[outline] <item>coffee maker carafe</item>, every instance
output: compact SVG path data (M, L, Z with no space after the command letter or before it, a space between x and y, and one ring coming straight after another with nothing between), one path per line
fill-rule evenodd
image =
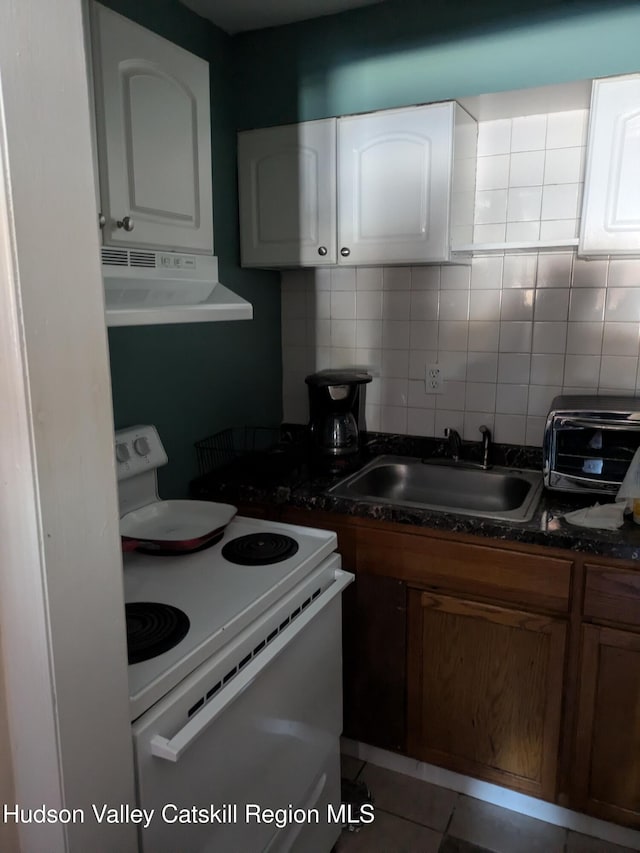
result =
M322 458L335 460L348 458L357 453L359 445L358 420L360 398L359 391L361 385L371 382L372 377L364 371L342 370L324 370L307 376L305 380L309 389L310 417L310 431L313 451Z

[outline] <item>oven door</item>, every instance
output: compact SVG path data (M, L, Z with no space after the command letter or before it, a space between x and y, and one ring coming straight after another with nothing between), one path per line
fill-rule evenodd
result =
M339 556L334 554L289 594L198 669L133 724L139 808L155 811L147 829L140 828L140 849L146 853L238 853L299 851L325 853L334 845L341 827L331 814L337 815L340 798L339 737L342 729L341 591L353 580L353 575L339 570Z
M553 489L567 491L585 491L615 494L624 478L635 452L640 444L640 424L595 417L574 415L555 418L550 435L550 447L548 468L545 472L545 485Z

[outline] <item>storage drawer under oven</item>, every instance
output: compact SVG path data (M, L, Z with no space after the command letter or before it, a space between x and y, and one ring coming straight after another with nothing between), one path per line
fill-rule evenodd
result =
M602 414L586 415L561 413L549 417L545 438L544 457L544 482L548 488L565 491L580 491L610 494L617 492L633 457L640 444L640 421L634 422L627 418L616 419L611 412L608 417Z

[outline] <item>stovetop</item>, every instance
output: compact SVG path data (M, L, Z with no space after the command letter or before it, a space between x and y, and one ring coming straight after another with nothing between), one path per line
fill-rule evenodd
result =
M180 556L160 556L135 553L124 555L125 602L155 601L177 607L187 615L190 625L188 633L175 647L152 659L129 665L129 685L131 716L135 719L232 638L290 590L337 548L337 537L331 532L246 518L237 516L226 528L222 540L207 550ZM222 552L224 546L233 539L266 531L291 536L298 545L297 551L285 560L267 565L239 565L226 560Z

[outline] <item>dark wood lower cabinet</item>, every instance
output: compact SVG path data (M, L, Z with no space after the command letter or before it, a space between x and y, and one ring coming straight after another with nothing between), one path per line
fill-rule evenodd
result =
M414 757L547 799L554 799L557 773L566 627L561 619L411 589L409 596L408 682L408 749Z
M640 635L595 625L584 625L582 636L582 661L573 781L573 806L602 818L640 828Z
M344 736L387 749L404 752L406 748L406 584L394 578L357 573L355 582L345 591L343 598L343 673L344 695Z
M510 546L434 534L404 526L357 520L341 515L288 507L250 505L242 510L257 517L335 530L344 568L355 573L356 579L343 595L344 735L356 740L387 749L628 826L640 829L640 570L630 562L584 559L562 551Z

